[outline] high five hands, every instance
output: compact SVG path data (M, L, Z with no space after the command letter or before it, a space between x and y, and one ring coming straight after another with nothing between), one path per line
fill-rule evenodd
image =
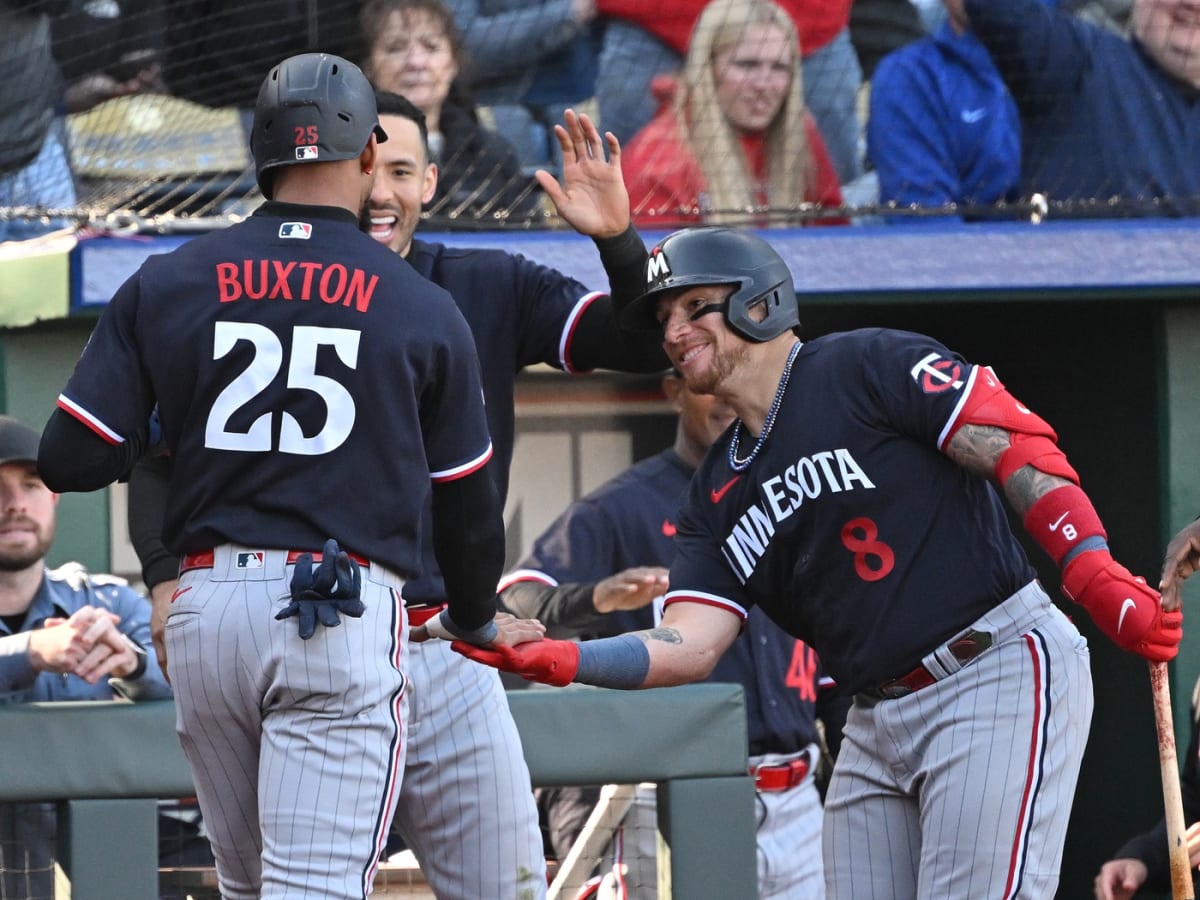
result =
M549 171L538 170L534 177L554 204L560 216L579 233L595 238L615 237L623 233L630 223L630 201L621 170L621 152L619 142L610 131L602 136L589 116L567 109L564 116L565 125L556 124L553 128L563 155L561 184Z

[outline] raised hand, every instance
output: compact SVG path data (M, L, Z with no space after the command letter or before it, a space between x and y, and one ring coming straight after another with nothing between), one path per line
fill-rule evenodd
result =
M630 202L621 171L619 140L609 131L602 137L589 116L567 109L564 116L565 125L555 125L554 130L562 151L562 184L545 170L537 170L535 177L563 219L580 233L594 238L617 237L630 225Z

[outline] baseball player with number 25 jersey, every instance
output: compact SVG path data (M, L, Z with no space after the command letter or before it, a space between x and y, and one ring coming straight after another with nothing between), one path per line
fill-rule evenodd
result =
M768 243L750 232L702 227L668 236L651 253L645 265L646 293L622 312L629 325L660 329L668 356L691 388L729 401L740 418L709 452L695 475L677 525L677 551L660 627L646 632L578 643L550 640L496 648L454 647L466 655L550 684L580 682L625 689L676 684L702 678L739 632L750 608L758 605L785 630L811 644L837 683L855 694L826 801L823 838L826 885L831 898L1052 897L1057 886L1066 827L1093 706L1089 658L1084 638L1044 593L1008 525L1000 494L1019 512L1032 537L1063 569L1063 588L1119 646L1155 661L1174 658L1181 636L1181 614L1164 610L1158 593L1112 559L1103 527L1049 425L1011 396L992 370L969 362L927 336L874 328L799 341L797 301L788 267Z
M389 140L379 148L378 170L369 205L371 236L453 297L471 331L478 356L494 456L487 468L503 500L513 448L515 378L521 368L541 361L571 372L598 367L660 372L667 363L654 334L631 335L618 329L609 297L532 260L504 251L448 247L413 238L423 206L436 190L437 168L430 161L424 115L402 96L377 91L377 109ZM445 640L413 641L404 649L409 707L405 770L392 826L417 857L433 893L445 898L539 898L546 894L545 854L528 769L499 674L453 653ZM584 141L584 125L596 152L577 152L565 128L563 182L572 199L558 195L560 213L574 224L582 214L588 234L610 234L616 251L627 248L634 272L624 295L631 298L639 294L644 244L629 224L628 200L617 163L605 158L595 128L572 114L566 120L575 140ZM130 532L157 604L171 595L179 561L160 541L163 500L170 468L168 459L154 457L139 464L130 480ZM421 575L405 582L404 599L414 633L423 632L422 622L441 613L457 572L444 572L434 542L423 539Z
M179 732L214 850L223 899L366 897L387 835L404 764L406 619L400 588L421 566L421 507L432 493L432 543L447 575L449 609L438 622L444 631L478 643L506 639L508 625L494 622L495 588L504 553L501 508L486 465L492 453L471 333L450 297L357 228L383 139L372 88L354 64L327 54L302 54L271 69L259 93L252 138L258 181L268 201L245 222L198 237L169 254L152 256L124 283L105 310L43 434L38 463L48 486L57 491L97 489L127 471L148 444L148 423L155 404L174 467L164 522L164 541L182 553L181 573L165 628ZM516 624L514 638L538 636L542 626Z

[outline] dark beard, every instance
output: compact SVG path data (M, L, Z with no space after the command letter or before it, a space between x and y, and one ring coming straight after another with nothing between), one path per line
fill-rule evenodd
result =
M21 554L0 552L0 572L18 572L27 570L40 562L43 558L47 549L40 542L33 549Z
M366 234L369 234L371 217L370 212L370 198L368 197L363 203L358 216L358 224L359 230Z
M28 550L7 550L0 547L0 572L18 572L23 571L37 564L45 557L54 538L55 529L52 524L48 528L36 527L34 546Z

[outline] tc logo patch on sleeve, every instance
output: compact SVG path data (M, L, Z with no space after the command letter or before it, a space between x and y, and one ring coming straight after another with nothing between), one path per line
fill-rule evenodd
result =
M949 389L959 390L963 385L961 364L951 359L943 359L937 352L928 354L911 369L910 375L925 393L939 393Z

